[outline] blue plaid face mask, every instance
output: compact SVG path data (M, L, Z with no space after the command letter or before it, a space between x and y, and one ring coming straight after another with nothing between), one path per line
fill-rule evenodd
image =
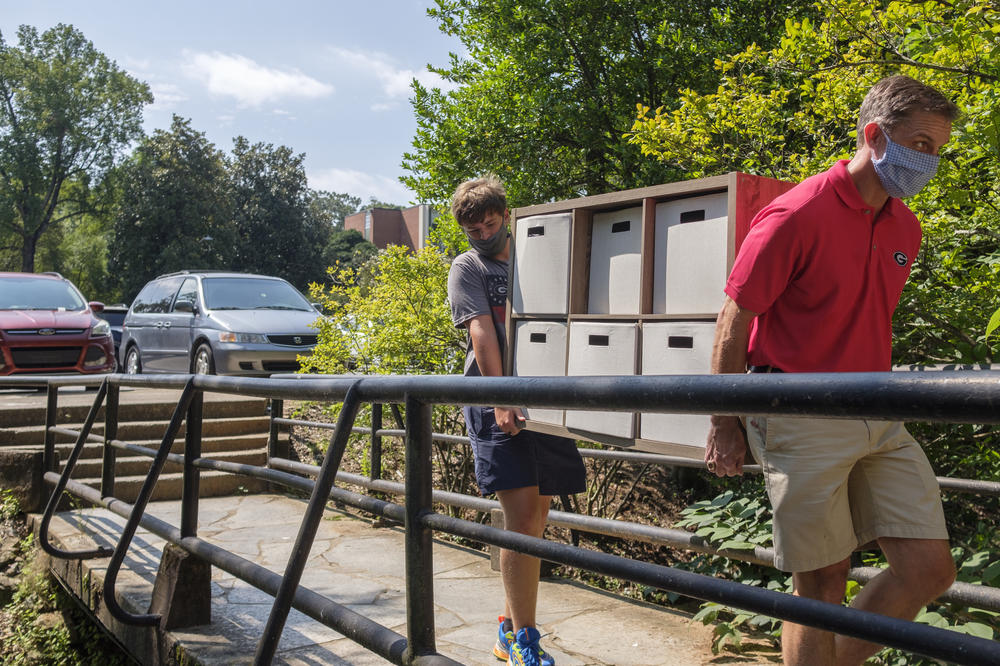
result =
M883 156L872 160L873 166L885 190L891 197L904 198L916 195L936 173L940 157L931 155L897 144L890 139L887 133L883 130L887 143Z

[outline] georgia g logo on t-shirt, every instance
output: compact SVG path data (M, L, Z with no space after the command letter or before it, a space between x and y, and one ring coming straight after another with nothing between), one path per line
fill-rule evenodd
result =
M892 255L894 260L900 267L904 267L907 265L908 259L907 255L901 251L897 251Z

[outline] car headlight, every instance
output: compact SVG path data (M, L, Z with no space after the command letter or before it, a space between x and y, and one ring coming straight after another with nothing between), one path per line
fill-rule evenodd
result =
M98 320L100 321L91 328L91 337L105 337L111 335L111 328L109 323L105 320Z
M268 342L265 335L257 333L238 333L226 331L219 331L219 338L220 342L233 343L240 343L263 344Z

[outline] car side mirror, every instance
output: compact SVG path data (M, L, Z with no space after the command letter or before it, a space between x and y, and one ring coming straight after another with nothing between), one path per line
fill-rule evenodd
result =
M94 314L104 312L105 306L102 302L93 301L88 302L88 306Z
M178 300L174 306L174 310L178 312L185 312L193 314L197 312L197 307L195 303L191 301L185 300Z

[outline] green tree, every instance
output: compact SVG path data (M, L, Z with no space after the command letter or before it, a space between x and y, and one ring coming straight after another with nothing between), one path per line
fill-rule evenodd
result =
M342 269L350 269L352 275L356 275L365 263L377 254L377 248L371 243L365 240L362 234L355 229L348 230L335 230L331 233L329 241L323 252L323 265L335 269L331 275L342 275Z
M232 220L228 178L222 153L200 132L192 129L189 121L174 115L170 131L158 130L142 142L123 169L122 203L114 219L108 267L126 301L130 301L147 281L159 274L185 269L214 269L231 268L237 235Z
M458 87L451 93L414 84L413 106L419 123L412 150L404 155L404 166L410 173L402 180L425 201L446 202L459 182L474 175L494 172L506 182L511 203L520 205L680 180L682 173L665 164L643 158L639 149L622 138L633 122L636 101L645 100L671 106L680 87L692 87L705 93L715 88L720 76L712 67L714 60L752 43L771 44L787 17L812 12L806 0L714 2L649 2L637 0L439 0L428 13L439 21L442 32L460 38L468 55L453 55L447 67L431 68Z
M325 221L310 214L310 196L303 164L304 154L294 155L289 147L259 143L252 145L243 137L236 137L229 167L232 208L238 238L233 266L236 270L280 276L303 290L311 281L323 278L321 258L332 228Z
M0 34L0 233L0 242L10 247L12 240L20 254L20 270L34 272L36 249L40 239L51 227L89 212L90 197L64 197L64 185L71 179L81 184L96 183L117 163L124 149L141 135L141 107L154 101L147 85L123 72L72 26L60 24L40 35L34 27L20 26L17 46L7 45Z
M739 170L796 181L850 155L855 147L856 112L868 87L884 75L901 72L936 86L957 102L963 112L946 147L938 175L924 191L907 202L922 221L925 238L895 320L896 362L980 362L992 360L985 334L1000 282L1000 61L1000 6L988 0L961 0L949 4L895 2L872 4L838 0L822 4L823 20L789 21L779 47L767 50L753 46L718 63L721 85L708 94L689 89L682 92L680 103L671 108L642 105L629 139L646 154L696 176Z
M314 219L321 220L329 225L331 229L335 231L343 229L344 219L359 210L361 205L361 199L346 193L339 193L320 190L310 190L309 195L309 204L310 214Z
M374 209L375 208L391 210L402 210L406 208L406 206L388 203L381 201L375 197L373 195L362 208L364 210Z
M105 175L98 187L90 188L73 179L64 185L63 201L87 198L87 211L75 216L52 228L41 238L36 251L36 271L56 271L71 279L88 299L110 303L120 301L122 297L110 280L107 270L108 248L112 235L112 221L120 199L121 188L120 167L116 167Z
M464 361L464 343L459 331L451 323L450 310L446 302L449 264L435 247L425 247L415 254L401 246L392 245L377 255L360 273L352 268L330 269L333 284L327 288L314 283L310 290L312 300L321 302L328 316L318 321L319 342L311 356L302 359L305 372L340 373L350 369L367 374L446 374L460 372Z

